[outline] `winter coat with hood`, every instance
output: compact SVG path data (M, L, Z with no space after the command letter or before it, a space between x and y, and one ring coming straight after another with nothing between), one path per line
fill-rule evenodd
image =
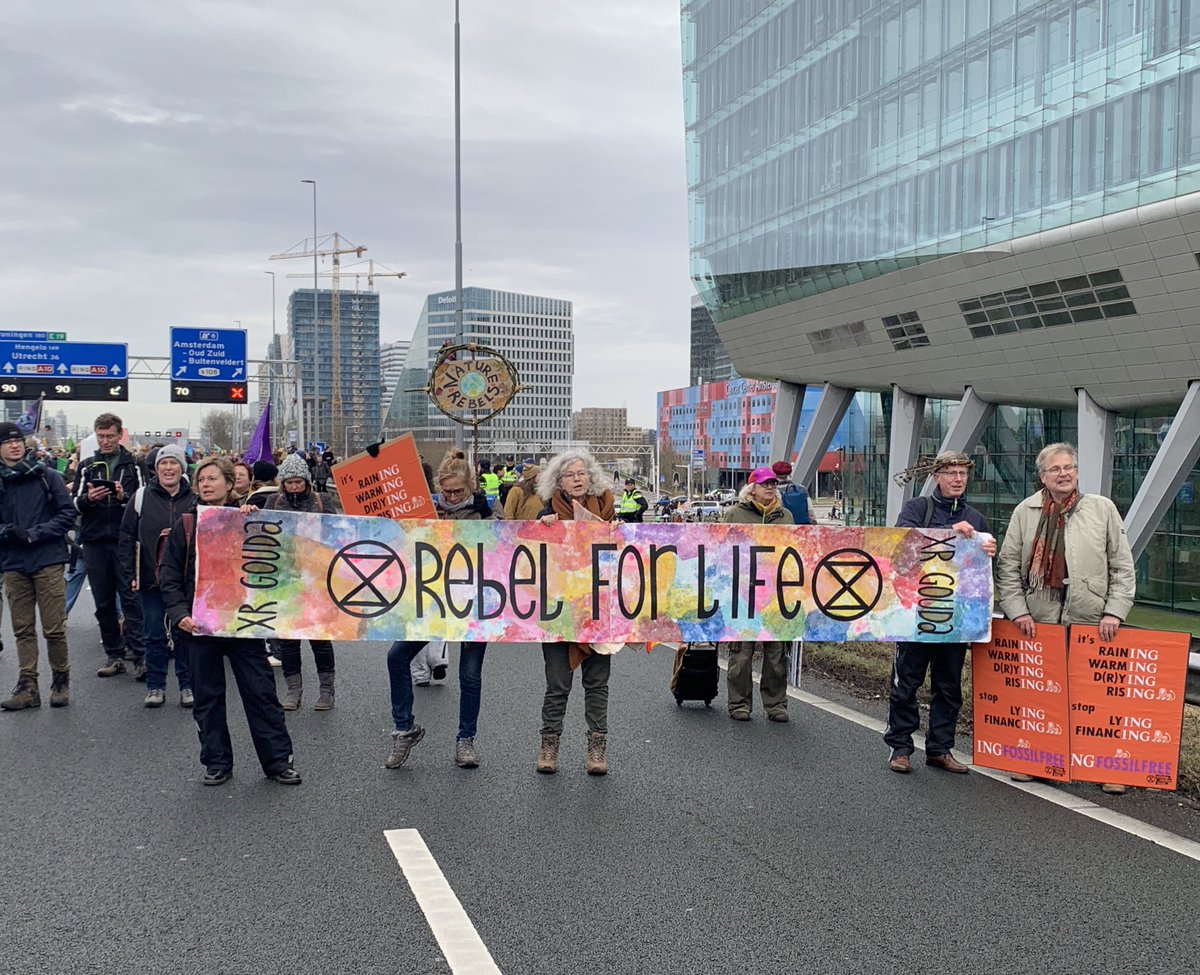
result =
M278 510L313 513L333 513L335 510L327 494L314 491L311 484L307 484L302 492L289 492L281 486L276 492L267 494L261 507L265 510ZM248 503L255 504L253 494Z
M0 542L0 571L16 571L31 575L51 565L66 564L70 559L66 535L74 525L75 510L61 475L35 463L34 456L30 451L21 463L21 469L0 479L0 525L18 527L28 532L30 542L16 540Z
M127 505L122 523L119 550L120 564L128 582L138 581L139 591L159 589L157 557L160 535L175 524L181 514L191 509L197 500L186 474L181 480L176 494L172 496L154 478L143 489L140 515L137 510L136 495ZM140 566L138 547L140 541Z
M963 498L944 498L936 487L931 496L913 498L905 502L897 519L896 527L905 528L918 528L923 527L948 529L964 520L979 532L989 532L988 523L984 515L967 503ZM930 517L927 525L926 521L927 510Z
M119 541L125 506L143 484L142 470L138 462L128 450L121 445L115 454L105 457L98 452L81 464L75 480L74 503L81 516L79 540L82 544L95 543L114 543ZM113 492L98 502L88 501L88 480L110 480L119 482L123 486L125 501L120 501Z
M533 474L528 467L520 479L511 486L504 504L504 517L509 520L536 520L542 513L544 503L538 494L536 486L540 468L532 467Z
M438 518L450 520L484 520L499 516L494 514L493 509L488 503L486 495L482 492L476 492L471 498L468 504L453 508L448 508L441 495L435 495L434 503Z

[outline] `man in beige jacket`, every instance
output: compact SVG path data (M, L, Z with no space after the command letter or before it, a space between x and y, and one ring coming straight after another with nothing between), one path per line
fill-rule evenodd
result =
M1021 502L1014 511L997 560L997 596L1000 609L1028 638L1035 638L1037 623L1098 625L1102 639L1112 639L1131 609L1135 595L1134 561L1119 512L1108 497L1078 493L1078 458L1073 446L1063 443L1047 445L1038 455L1037 468L1044 489ZM1111 794L1124 793L1125 786L1107 783L1102 789ZM1012 776L1027 781L1027 776Z

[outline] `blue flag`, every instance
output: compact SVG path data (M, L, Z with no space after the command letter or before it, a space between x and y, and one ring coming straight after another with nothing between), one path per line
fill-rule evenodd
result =
M35 436L40 425L43 401L43 397L39 396L37 400L28 407L23 414L16 419L15 423L26 436Z

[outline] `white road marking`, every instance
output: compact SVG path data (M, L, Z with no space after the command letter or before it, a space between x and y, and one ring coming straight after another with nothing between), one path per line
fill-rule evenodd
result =
M973 773L986 777L1125 832L1200 862L1200 843L1178 835L1040 782L1023 783L1011 781L1007 772L972 765L972 758L955 750L954 755L965 764L971 765ZM882 735L886 726L884 722L808 692L790 686L786 689L788 696L798 701L849 721ZM925 746L925 737L914 733L914 745L923 752ZM728 669L723 661L722 668Z
M453 975L502 975L417 829L392 829L383 832L442 951Z

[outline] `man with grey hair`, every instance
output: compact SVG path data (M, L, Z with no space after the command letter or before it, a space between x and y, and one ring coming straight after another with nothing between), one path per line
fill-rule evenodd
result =
M910 773L914 745L912 734L919 726L920 716L916 695L929 671L932 696L926 745L926 766L965 775L970 769L952 756L957 721L962 702L961 682L967 647L965 643L898 642L894 661L889 699L889 714L884 739L891 749L889 767L897 773ZM949 529L966 538L988 534L987 518L964 501L969 474L974 465L970 457L960 452L944 451L937 456L929 468L936 485L931 495L912 499L904 504L895 527ZM996 554L996 540L989 535L982 546L990 557Z

